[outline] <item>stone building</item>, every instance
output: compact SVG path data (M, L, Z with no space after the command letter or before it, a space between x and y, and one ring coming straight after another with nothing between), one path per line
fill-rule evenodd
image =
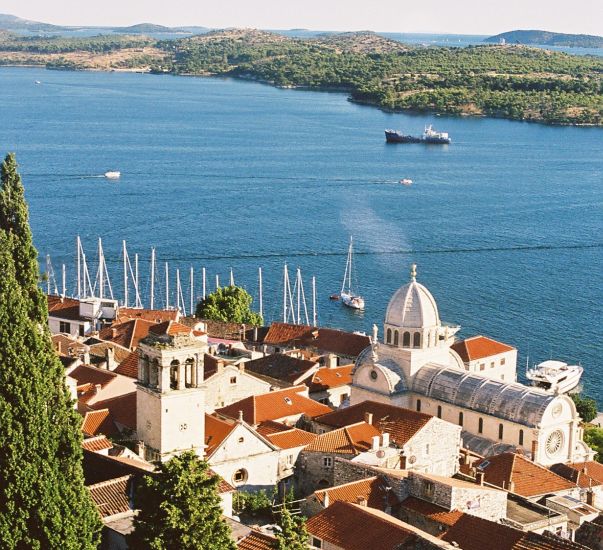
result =
M495 380L467 370L463 360L453 348L455 334L460 327L443 323L440 319L436 302L427 288L417 282L415 265L413 266L410 282L396 291L389 302L384 321L385 340L377 343L377 326L374 327L373 344L361 353L355 363L351 397L351 405L367 400L372 400L412 409L433 415L463 427L463 445L483 455L491 454L494 448L518 449L525 454L531 455L534 461L546 465L557 463L590 460L594 454L583 441L579 416L572 400L567 395L553 395L517 383Z

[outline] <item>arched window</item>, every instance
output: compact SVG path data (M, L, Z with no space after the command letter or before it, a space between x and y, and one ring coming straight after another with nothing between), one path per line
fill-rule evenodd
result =
M410 347L410 345L411 337L410 332L404 332L403 337L403 341L402 346L405 347Z
M479 418L478 423L478 433L481 434L483 433L483 418Z
M429 347L431 346L431 333L428 333L427 336L427 342L426 346Z
M416 407L417 412L421 412L421 401L422 400L418 399L417 398Z
M523 446L524 444L524 433L523 429L520 429L519 432L519 445Z
M178 380L179 372L178 372L180 364L178 360L173 360L170 364L170 385L171 389L176 389L178 384Z
M419 348L421 345L421 335L419 332L415 332L417 333L414 333L413 342L413 347L415 348Z
M391 344L391 330L389 327L387 330L386 342L387 344Z
M399 334L398 330L395 330L394 333L394 340L393 342L394 346L398 346L399 344Z
M501 440L503 439L503 423L499 424L498 435L498 439Z
M441 419L442 417L442 408L439 404L437 408L437 417Z
M459 426L463 426L463 422L464 418L463 412L459 412L459 420L458 422Z

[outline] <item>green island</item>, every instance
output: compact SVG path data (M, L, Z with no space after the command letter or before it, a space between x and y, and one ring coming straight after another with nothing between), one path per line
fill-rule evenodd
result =
M81 38L54 37L50 38L24 37L9 33L0 33L0 65L44 66L53 69L138 71L179 75L226 76L255 80L282 87L300 87L316 90L336 90L348 93L350 100L393 111L416 111L468 116L485 116L556 124L603 126L603 58L592 56L577 56L517 45L480 45L461 48L409 46L369 32L333 34L306 39L291 38L263 31L234 29L174 40L159 40L143 36L116 35Z

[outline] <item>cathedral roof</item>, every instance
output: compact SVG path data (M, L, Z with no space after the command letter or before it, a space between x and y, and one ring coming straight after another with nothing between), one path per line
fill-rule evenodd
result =
M417 328L437 326L440 325L440 320L436 302L432 295L427 288L416 281L416 267L413 263L411 274L411 281L397 290L392 297L387 308L385 319L386 324L402 327Z
M412 386L414 392L458 406L487 414L531 427L536 427L548 406L557 397L519 384L507 384L463 371L432 365L425 365L415 375Z

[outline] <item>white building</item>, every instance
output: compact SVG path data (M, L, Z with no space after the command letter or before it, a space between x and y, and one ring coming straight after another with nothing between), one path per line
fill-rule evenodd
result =
M553 395L516 383L508 383L488 378L478 373L468 372L462 359L452 348L455 334L460 327L447 325L441 322L436 302L429 290L416 281L416 269L413 265L410 282L395 292L388 305L384 323L385 341L377 344L377 326L373 336L374 345L364 350L357 359L354 367L351 400L352 404L372 400L422 411L459 425L463 428L463 441L465 446L484 455L491 454L493 449L518 449L532 456L534 461L546 465L562 462L573 462L592 459L593 453L583 441L579 417L573 402L567 395Z

